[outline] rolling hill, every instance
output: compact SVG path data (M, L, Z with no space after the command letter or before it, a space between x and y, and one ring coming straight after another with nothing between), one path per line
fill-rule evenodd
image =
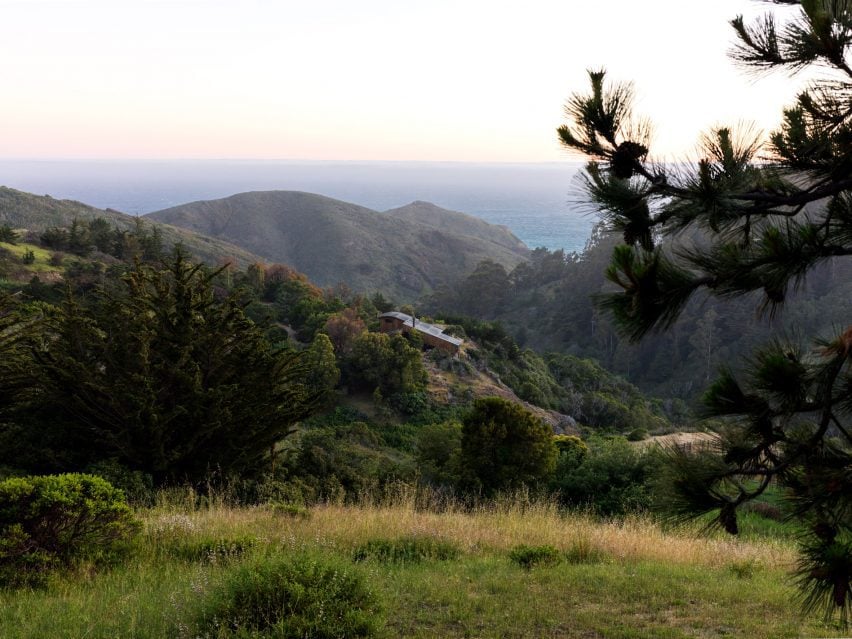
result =
M409 221L440 230L449 230L455 234L479 238L489 241L513 251L519 251L526 255L527 247L505 226L488 223L483 219L460 212L444 209L429 202L416 201L407 205L383 212L396 219Z
M120 229L132 229L138 222L138 218L112 209L99 209L76 201L56 199L50 196L40 196L0 186L0 225L8 225L15 229L25 229L31 231L40 232L50 227L69 227L74 219L89 220L103 217ZM203 261L213 264L226 259L232 259L242 266L262 259L244 249L219 239L208 237L153 220L146 220L145 225L155 225L160 228L164 242L168 245L181 243L193 254Z
M491 259L510 268L524 260L529 252L526 246L506 228L492 225L471 216L442 209L428 203L418 202L383 213L353 204L310 193L288 191L247 192L218 200L194 202L149 214L144 218L169 224L233 243L270 261L287 264L304 273L317 285L330 286L342 282L361 292L380 291L401 300L412 300L438 286L451 283L470 272L481 260Z

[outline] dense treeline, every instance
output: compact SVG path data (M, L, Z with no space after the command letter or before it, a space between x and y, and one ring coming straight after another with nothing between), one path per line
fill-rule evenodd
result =
M255 264L240 270L228 261L213 269L193 262L179 247L171 252L144 225L121 234L96 220L48 230L39 237L5 234L5 241L23 241L36 252L47 248L64 254L57 281L41 281L39 271L13 282L0 280L3 295L0 305L0 472L7 474L93 471L121 485L132 497L144 499L152 487L179 482L229 481L247 501L271 498L300 502L352 498L398 481L426 483L459 494L485 494L516 487L515 472L488 458L480 442L504 436L525 460L524 482L543 490L561 490L568 480L566 458L575 471L585 461L555 446L550 427L510 399L494 399L472 412L482 380L537 407L563 412L575 431L646 436L648 431L666 431L683 417L670 406L649 401L634 387L592 362L567 355L543 357L522 347L499 324L460 317L443 318L449 330L466 338L465 355L457 359L435 350L423 355L420 336L377 333L377 315L396 306L382 295L359 296L344 288L320 289L288 266ZM447 402L428 393L428 369L445 372L458 383ZM518 444L517 423L529 423L528 433L545 434L538 443ZM586 449L590 459L611 445L594 438ZM587 503L579 487L565 503Z

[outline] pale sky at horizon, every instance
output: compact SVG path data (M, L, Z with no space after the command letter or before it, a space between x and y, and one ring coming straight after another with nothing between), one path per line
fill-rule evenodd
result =
M4 98L0 103L0 158L204 158L541 162L571 159L556 143L555 128L563 122L562 105L572 91L586 89L585 69L606 66L612 79L633 81L639 97L638 110L655 122L655 152L660 159L677 160L693 149L700 133L720 123L755 122L761 130L776 127L783 107L792 101L802 81L778 75L754 78L735 68L725 55L734 39L727 21L739 13L756 17L771 6L747 0L717 0L710 2L613 0L609 2L441 0L419 3L385 0L278 0L0 0L0 72Z

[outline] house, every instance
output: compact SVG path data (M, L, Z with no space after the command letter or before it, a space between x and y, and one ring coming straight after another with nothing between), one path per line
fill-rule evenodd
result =
M410 315L399 312L388 312L380 315L380 331L385 333L398 332L407 333L414 329L419 333L424 345L440 349L454 355L458 353L463 340L444 333L441 327L421 321Z

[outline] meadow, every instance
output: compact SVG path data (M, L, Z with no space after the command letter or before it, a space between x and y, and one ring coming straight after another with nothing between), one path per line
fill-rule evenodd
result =
M84 565L69 574L54 577L42 588L0 591L0 637L7 639L46 637L129 638L225 637L212 626L198 625L208 602L237 569L282 559L319 561L346 575L360 577L380 605L377 637L532 637L621 638L737 637L762 638L843 636L840 629L799 614L789 573L797 557L791 540L754 526L744 539L702 534L695 528L666 529L645 516L603 522L588 515L563 512L550 502L518 497L473 509L430 503L409 492L356 505L324 504L307 509L288 506L234 507L225 500L202 500L190 490L161 495L156 506L137 511L145 526L128 560L98 572ZM523 563L513 560L526 551L549 548L550 561Z

